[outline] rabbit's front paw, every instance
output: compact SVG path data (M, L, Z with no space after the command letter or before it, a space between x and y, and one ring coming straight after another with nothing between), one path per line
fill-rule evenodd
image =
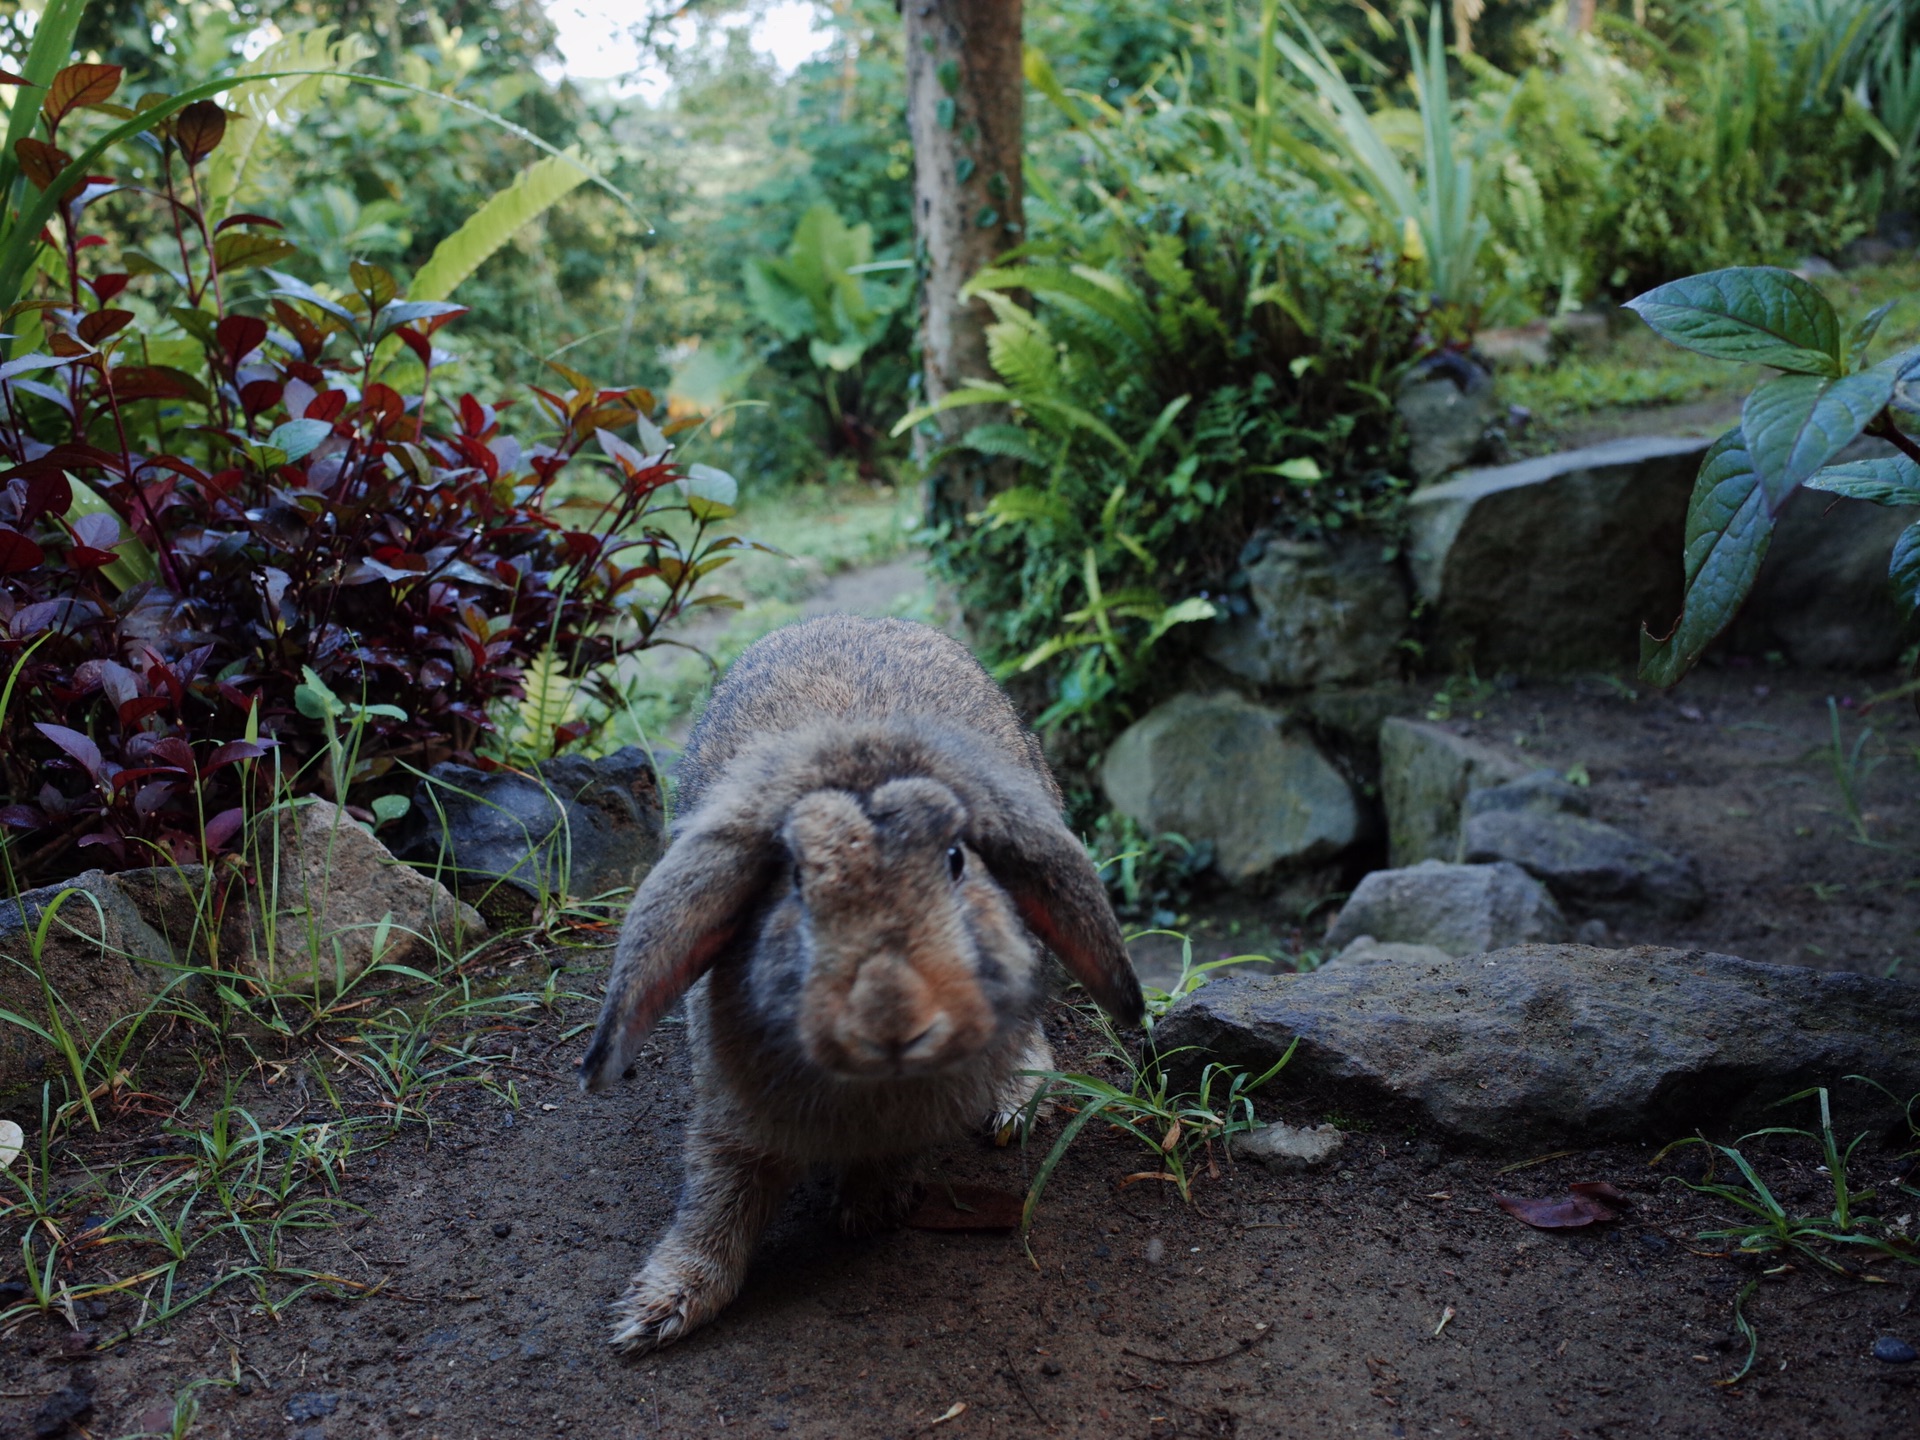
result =
M699 1267L653 1262L631 1280L627 1291L613 1306L616 1322L610 1342L614 1348L630 1353L644 1353L671 1344L710 1319L732 1296L710 1275L702 1274Z

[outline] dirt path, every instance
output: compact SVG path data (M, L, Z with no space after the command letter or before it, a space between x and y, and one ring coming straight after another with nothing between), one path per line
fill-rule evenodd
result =
M1590 1151L1500 1178L1498 1160L1452 1156L1417 1136L1359 1131L1326 1173L1276 1176L1248 1166L1203 1179L1189 1208L1163 1183L1123 1183L1150 1162L1131 1142L1099 1136L1077 1148L1046 1195L1029 1259L1009 1235L906 1231L855 1244L832 1235L819 1186L797 1194L761 1249L744 1297L710 1329L657 1356L627 1361L604 1350L605 1306L669 1218L686 1097L679 1029L666 1029L626 1086L593 1100L572 1092L567 1045L523 1083L517 1115L481 1098L443 1119L430 1146L412 1136L358 1163L347 1197L369 1208L364 1225L319 1235L303 1261L354 1279L389 1278L387 1292L348 1303L299 1302L274 1323L234 1296L96 1359L83 1358L55 1325L35 1323L9 1339L5 1389L22 1419L78 1374L95 1377L90 1435L128 1435L194 1377L241 1375L241 1388L210 1390L195 1436L476 1440L513 1433L634 1439L644 1436L1204 1436L1812 1436L1891 1440L1920 1426L1920 1373L1868 1358L1878 1334L1920 1335L1914 1275L1868 1287L1800 1272L1770 1278L1746 1308L1764 1343L1760 1369L1739 1388L1715 1388L1746 1353L1729 1329L1733 1294L1759 1267L1700 1257L1693 1239L1711 1209L1677 1186L1658 1189L1641 1150ZM1608 1178L1638 1194L1634 1218L1608 1229L1553 1233L1528 1230L1490 1204L1494 1187L1541 1193L1588 1178ZM1023 1156L980 1143L937 1157L944 1176L1019 1188ZM131 1303L88 1324L109 1336ZM521 1052L538 1056L550 1037L534 1033ZM1071 1045L1071 1011L1054 1028Z

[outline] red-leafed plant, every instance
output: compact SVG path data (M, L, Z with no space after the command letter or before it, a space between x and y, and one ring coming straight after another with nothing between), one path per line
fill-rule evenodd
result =
M222 142L228 116L210 100L191 104L147 126L146 184L72 174L61 131L102 110L124 125L144 113L114 105L115 67L69 66L47 89L38 136L13 147L29 200L59 186L31 289L5 316L14 339L0 368L0 829L15 882L32 883L89 864L129 866L198 858L229 843L268 766L243 764L279 747L278 775L361 804L406 785L406 766L472 756L496 703L519 694L524 664L548 648L578 677L651 642L738 538L709 532L730 511L731 481L715 472L683 471L652 421L656 399L642 388L603 388L561 365L554 385L497 405L433 394L434 375L451 358L434 340L462 306L406 299L387 271L356 263L344 290L316 288L267 268L293 252L270 217L240 213L210 225L201 202L200 168ZM322 711L344 707L362 727L353 775L331 774ZM93 224L88 211L116 194L116 224ZM138 250L147 223L164 241Z

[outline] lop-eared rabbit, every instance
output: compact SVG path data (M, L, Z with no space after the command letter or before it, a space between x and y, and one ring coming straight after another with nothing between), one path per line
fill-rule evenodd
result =
M1045 996L1040 944L1117 1020L1138 1023L1144 1002L1099 877L1060 815L1061 795L1037 744L999 688L963 646L923 624L836 616L783 628L750 647L716 689L679 765L681 819L666 854L640 887L625 921L597 1030L582 1066L583 1088L599 1091L620 1078L653 1023L685 993L696 1099L684 1146L685 1177L674 1222L616 1306L615 1347L640 1352L673 1342L709 1320L738 1293L755 1242L795 1181L812 1164L838 1169L838 1220L852 1234L899 1223L911 1201L916 1156L979 1125L1001 1123L1031 1097L1036 1081L1019 1073L1052 1065L1039 1020Z

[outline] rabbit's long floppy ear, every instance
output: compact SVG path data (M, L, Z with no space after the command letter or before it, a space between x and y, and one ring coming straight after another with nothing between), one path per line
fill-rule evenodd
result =
M598 1026L581 1068L581 1086L588 1091L600 1091L622 1075L651 1027L713 963L737 932L744 914L763 884L767 858L758 834L745 843L735 827L695 828L675 841L639 888L623 925Z
M1024 922L1061 960L1069 972L1108 1014L1127 1025L1139 1024L1145 1012L1144 1000L1104 887L1082 844L1036 795L1036 803L1001 808L995 819L968 837L1000 885L1011 895Z

